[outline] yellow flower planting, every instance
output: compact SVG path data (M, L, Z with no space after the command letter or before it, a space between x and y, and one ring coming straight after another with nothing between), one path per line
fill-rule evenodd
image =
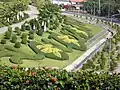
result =
M73 31L74 29L77 33L81 33L88 37L88 34L86 32L79 30L75 28L72 28Z
M37 45L36 47L42 51L42 52L47 53L52 53L58 57L62 58L61 57L61 53L60 55L59 51L63 51L57 48L55 48L50 44L46 44L44 45Z
M77 40L69 38L69 36L65 35L61 35L63 36L57 36L57 37L65 42L70 43L72 43L78 46L80 46Z

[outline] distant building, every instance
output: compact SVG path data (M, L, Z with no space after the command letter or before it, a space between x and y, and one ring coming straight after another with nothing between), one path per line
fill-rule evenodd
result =
M70 0L52 0L53 4L63 5L74 4L75 4L75 2L71 3Z

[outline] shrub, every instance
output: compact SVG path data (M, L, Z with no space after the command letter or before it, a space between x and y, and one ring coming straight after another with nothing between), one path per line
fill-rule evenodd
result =
M16 29L16 31L17 35L21 35L21 33L20 29Z
M27 34L25 33L23 33L21 37L21 39L26 38L27 38Z
M29 37L29 39L34 39L34 34L30 34Z
M10 39L11 35L11 32L10 31L6 31L5 33L5 37L6 39Z
M22 64L23 63L21 59L20 61L20 56L16 55L18 56L13 56L9 59L11 63L18 64Z
M21 29L19 27L15 27L15 31L16 31Z
M6 40L4 39L2 39L1 42L1 44L6 44Z
M8 27L8 31L11 32L12 32L12 27Z
M21 27L21 31L25 31L26 28L24 23Z
M24 44L27 44L27 38L22 38L22 42L20 43Z
M19 48L21 47L21 43L20 42L16 42L14 47Z
M43 30L41 29L37 31L37 34L40 36L42 36L43 32Z
M30 30L29 33L30 34L34 34L34 31Z
M16 35L13 35L12 38L11 42L15 43L17 40L17 39Z

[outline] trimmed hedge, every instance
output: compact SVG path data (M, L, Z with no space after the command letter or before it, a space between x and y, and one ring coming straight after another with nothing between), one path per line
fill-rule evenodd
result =
M4 48L10 51L17 52L18 50L13 47L9 45L5 45Z
M13 43L15 43L17 40L17 36L15 35L13 35L11 41Z
M66 25L61 29L66 30L71 33L78 37L78 38L82 38L80 37L87 39L88 37L82 33L78 33L73 29L69 26ZM78 28L77 30L79 30ZM81 29L81 31L82 31L82 30ZM86 31L86 33L87 33L87 32Z
M6 31L5 34L5 39L10 39L11 35L11 32L10 31Z
M58 57L52 53L45 53L45 57L53 59L62 60L68 60L69 58L68 54L67 54L64 52L59 51L60 55L61 53L61 57L62 58Z
M21 43L20 42L16 42L14 46L14 47L19 48L21 47Z
M0 57L10 57L14 55L15 53L16 52L8 51L0 51Z
M17 64L22 64L23 62L20 58L20 56L13 56L8 60L12 63Z
M56 36L59 36L55 33L50 33L52 34L48 37L50 37L54 39L67 47L70 47L77 50L80 50L80 47L72 43L68 43L61 40ZM80 44L79 43L79 45L80 45Z
M0 45L0 51L3 51L4 49L4 45Z
M6 39L2 39L1 42L1 44L6 44Z
M30 41L28 44L29 47L38 55L43 59L45 58L44 53L42 52L36 47L38 43L35 41Z
M72 48L67 47L63 45L52 39L42 38L44 39L41 39L43 42L49 44L50 43L63 51L70 53L72 52Z

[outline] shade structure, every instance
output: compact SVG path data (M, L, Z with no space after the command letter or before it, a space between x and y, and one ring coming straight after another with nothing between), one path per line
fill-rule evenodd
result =
M68 0L71 2L87 2L87 0Z

